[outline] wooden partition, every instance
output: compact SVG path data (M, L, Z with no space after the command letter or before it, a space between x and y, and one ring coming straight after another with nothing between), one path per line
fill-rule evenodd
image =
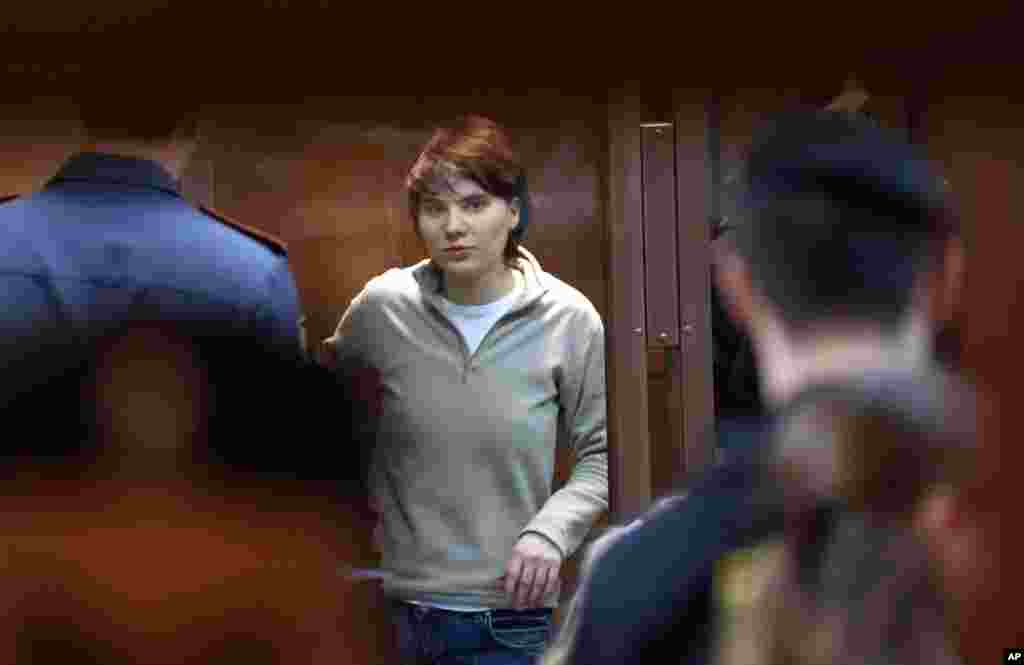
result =
M1021 220L1024 213L1024 171L1021 167L1024 142L1020 121L1023 104L1019 94L961 93L957 90L979 90L963 71L960 76L936 85L929 93L920 128L921 139L944 172L956 202L968 250L964 288L956 318L962 341L960 364L982 391L981 431L978 438L980 473L964 518L979 522L984 535L968 573L972 582L958 609L957 622L967 662L984 662L1002 658L1004 650L1024 642L1024 626L1015 607L1024 588L1024 576L1017 562L1024 538L1016 522L1014 508L1019 503L1016 476L1024 461L1024 451L1019 443L1022 424L1015 403L1023 356L1018 351L1024 320L1020 297L1024 283L1024 271L1016 255L1024 236Z

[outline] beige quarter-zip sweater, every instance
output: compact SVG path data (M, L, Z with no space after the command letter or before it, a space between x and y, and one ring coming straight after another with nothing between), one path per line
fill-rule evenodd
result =
M352 302L328 343L341 367L352 361L372 366L381 373L384 395L369 485L381 513L376 537L388 576L384 592L400 599L440 604L509 607L511 602L497 585L519 536L528 531L544 535L568 557L579 547L592 525L608 506L604 326L594 306L581 292L543 271L534 256L522 248L516 263L526 283L513 307L492 328L472 355L459 331L445 316L441 293L443 276L428 259L405 269L393 269L371 280ZM569 445L575 466L567 483L552 494L556 445ZM559 599L553 594L544 604L554 607Z

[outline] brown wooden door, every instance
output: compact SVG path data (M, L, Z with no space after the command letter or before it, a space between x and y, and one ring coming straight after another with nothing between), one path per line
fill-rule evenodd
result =
M707 150L708 96L705 90L665 100L647 89L615 90L609 109L611 132L609 243L611 302L609 387L613 511L620 520L646 510L653 499L683 485L686 472L695 472L708 460L707 435L713 424L710 361L708 198L709 190Z
M609 245L611 310L609 379L613 510L620 519L646 509L654 498L680 488L715 457L715 397L724 402L729 385L714 383L710 265L712 222L737 215L731 195L742 155L755 126L770 114L797 106L823 107L843 90L845 73L784 88L744 88L718 93L708 89L677 89L668 97L651 82L613 91L610 104ZM873 93L864 108L883 124L910 133L913 103L905 96Z
M643 190L642 165L643 154L642 124L651 120L650 112L641 91L626 88L611 91L609 98L608 229L609 290L608 355L609 476L612 517L619 520L646 510L652 498L650 434L648 418L648 400L645 287L644 283L642 207Z

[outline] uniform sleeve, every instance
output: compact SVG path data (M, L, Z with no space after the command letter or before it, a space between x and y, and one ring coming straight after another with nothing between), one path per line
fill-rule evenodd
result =
M317 354L319 363L328 367L347 384L352 394L364 407L360 418L364 424L364 435L369 436L380 410L380 397L379 392L381 376L373 357L373 326L371 322L372 306L370 299L370 285L366 286L352 301L342 316L333 334L321 342Z
M551 496L536 516L522 531L538 533L555 544L567 558L577 550L596 521L608 508L607 432L604 328L597 311L588 311L580 326L584 333L570 341L567 361L563 367L559 383L559 396L561 411L561 425L573 453L574 467L566 484Z
M321 342L317 350L317 362L332 369L337 377L344 382L359 407L354 415L355 435L366 463L364 480L370 491L371 505L379 491L378 461L375 454L376 429L381 407L380 392L381 376L373 358L373 351L371 286L369 283L352 301L342 316L333 334Z
M286 259L281 258L276 263L267 280L267 302L263 319L273 339L284 348L304 351L301 340L300 323L302 312L297 289L291 269Z

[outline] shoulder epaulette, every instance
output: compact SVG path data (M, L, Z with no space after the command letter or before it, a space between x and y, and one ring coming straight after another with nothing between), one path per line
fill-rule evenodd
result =
M217 221L230 227L258 241L269 248L276 253L282 255L287 255L287 245L280 239L270 234L252 227L237 222L205 205L201 205L200 210Z
M0 196L0 205L5 204L14 200L20 198L21 194L14 194L8 195Z

